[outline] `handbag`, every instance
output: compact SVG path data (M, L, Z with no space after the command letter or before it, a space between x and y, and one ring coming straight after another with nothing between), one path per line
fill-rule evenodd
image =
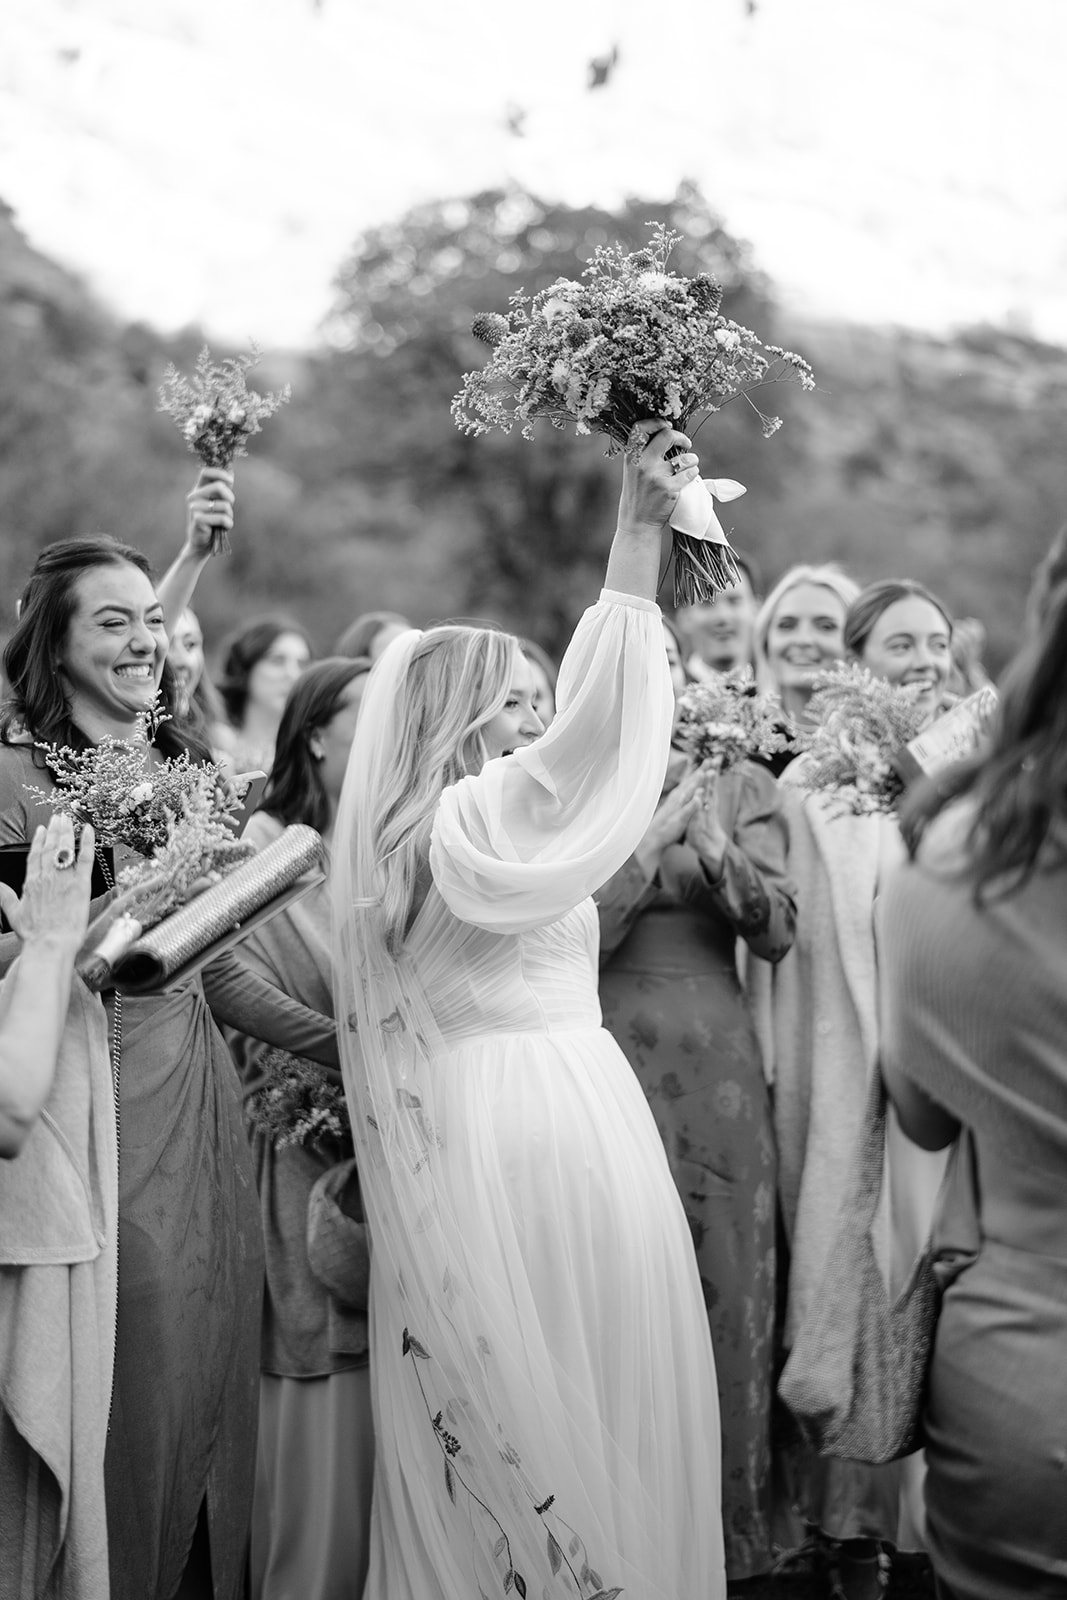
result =
M309 1194L306 1238L309 1264L314 1277L345 1309L366 1313L368 1305L370 1261L369 1233L358 1194L358 1169L354 1157L331 1167L316 1180Z
M936 1272L936 1252L930 1244L920 1254L898 1296L891 1298L875 1254L872 1232L882 1187L885 1157L886 1094L879 1072L873 1072L860 1143L840 1224L814 1309L801 1327L780 1379L779 1392L809 1442L820 1454L878 1464L909 1454L921 1445L921 1415L942 1287Z

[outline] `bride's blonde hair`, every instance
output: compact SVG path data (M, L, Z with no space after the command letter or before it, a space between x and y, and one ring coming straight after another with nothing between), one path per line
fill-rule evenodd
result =
M388 948L395 956L403 943L427 854L436 805L444 789L481 769L488 755L483 733L486 724L503 709L509 693L519 645L513 636L493 629L446 625L427 630L412 648L407 668L397 687L394 711L396 719L388 762L379 773L363 775L375 788L367 797L367 823L380 878L379 887L383 929Z

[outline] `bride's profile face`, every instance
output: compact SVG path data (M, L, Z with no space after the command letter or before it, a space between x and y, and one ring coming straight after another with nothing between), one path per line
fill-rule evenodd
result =
M508 696L504 706L481 730L487 751L487 760L502 756L531 743L545 731L535 708L538 683L530 663L517 648L514 653Z

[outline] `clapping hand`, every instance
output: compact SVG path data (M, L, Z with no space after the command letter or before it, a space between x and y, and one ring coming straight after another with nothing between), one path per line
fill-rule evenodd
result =
M670 845L680 842L684 838L700 803L701 773L691 770L662 800L643 839L635 852L638 861L649 876L653 876L658 868L663 851Z
M24 947L48 948L73 957L81 946L88 923L95 836L90 825L84 825L77 850L71 818L57 813L46 826L38 826L31 844L21 900L7 885L0 885L0 908Z
M187 497L186 545L197 556L208 556L217 546L216 535L225 539L233 529L235 497L233 472L224 468L204 466L201 470L194 488Z
M695 775L699 783L699 799L691 814L686 831L686 841L697 854L712 879L718 879L722 873L726 849L729 841L719 816L718 799L719 769L712 764L705 763Z

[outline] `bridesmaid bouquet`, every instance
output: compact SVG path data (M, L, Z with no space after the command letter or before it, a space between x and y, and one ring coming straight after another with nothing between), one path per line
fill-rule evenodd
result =
M805 755L795 771L805 791L826 795L833 814L893 814L907 786L898 769L898 752L919 734L926 713L917 703L917 686L891 685L857 664L842 664L816 677L807 713L811 725L799 734Z
M240 796L225 781L221 766L193 763L187 753L149 768L149 750L157 728L169 718L158 701L138 716L136 731L128 740L105 736L97 744L81 751L54 744L38 744L58 786L54 791L27 784L27 790L62 814L70 816L76 828L87 822L93 825L97 847L109 849L121 844L143 856L151 856L169 840L174 822L192 805L199 816L215 820L233 816L240 808Z
M733 398L746 397L768 437L781 426L781 418L764 414L750 398L755 389L790 380L809 390L815 387L810 367L802 358L777 346L763 344L755 333L721 314L722 287L706 273L690 279L667 273L668 255L681 236L659 224L645 249L627 253L617 244L597 248L580 281L563 278L536 295L514 294L507 314L480 314L471 331L493 351L483 370L467 373L452 403L452 416L460 430L477 436L497 427L508 434L518 423L524 438L533 438L535 420L546 419L553 428L605 435L609 456L630 445L634 424L643 417L660 417L686 432L695 416L714 414ZM690 604L737 580L731 550L712 510L711 495L728 500L745 491L730 479L691 484L678 499L682 517L674 519L676 594L679 604Z
M76 968L89 988L100 990L143 934L219 882L255 853L253 846L236 838L227 812L218 810L207 790L195 790L184 797L182 816L170 819L166 840L154 856L131 865L116 879L117 896L88 930L86 942Z
M776 697L759 693L751 668L743 667L721 674L711 683L690 685L680 699L674 742L689 755L695 765L721 774L746 758L771 756L788 748L789 739L781 707Z
M171 416L187 441L187 445L206 466L229 468L236 457L247 455L246 440L262 430L262 423L291 398L289 384L277 393L260 394L246 387L245 374L259 363L258 350L253 346L252 353L213 362L206 344L200 352L192 379L184 377L172 363L165 370L157 409ZM226 553L230 547L224 531L216 529L211 553Z
M266 1135L275 1148L316 1144L319 1140L327 1139L351 1145L351 1130L343 1086L330 1078L323 1067L314 1062L271 1046L262 1059L266 1075L265 1082L250 1095L246 1105L246 1115L250 1126Z

